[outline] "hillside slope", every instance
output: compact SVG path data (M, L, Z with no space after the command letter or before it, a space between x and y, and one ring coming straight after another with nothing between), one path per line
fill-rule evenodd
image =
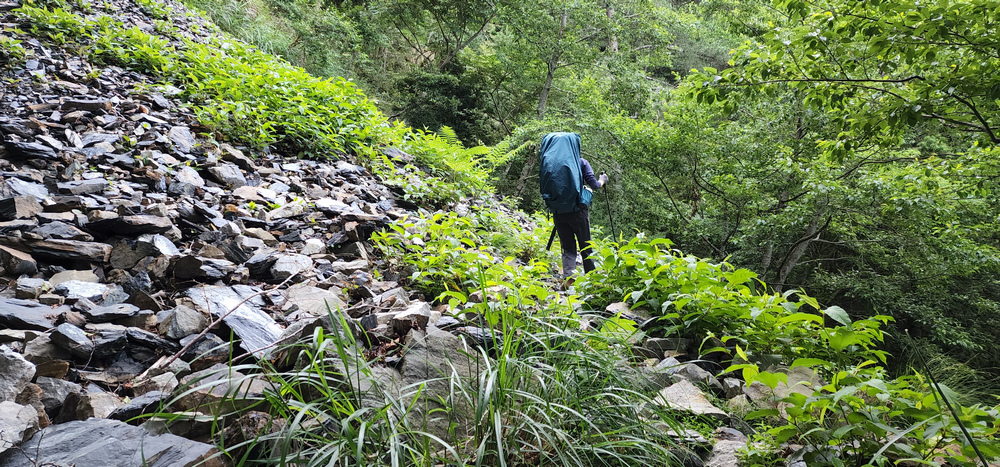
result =
M103 2L27 1L0 6L3 15L0 186L0 265L10 285L0 297L0 465L239 465L247 463L439 465L732 465L753 436L745 463L829 464L923 458L958 463L973 457L955 422L922 379L884 380L878 320L852 322L838 308L823 308L806 294L769 295L750 272L685 256L662 240L597 245L602 267L567 291L554 290L551 254L544 249L545 220L507 209L493 199L475 163L486 151L388 122L350 82L320 80L231 39L178 4L141 0ZM968 407L962 418L991 455L997 409Z

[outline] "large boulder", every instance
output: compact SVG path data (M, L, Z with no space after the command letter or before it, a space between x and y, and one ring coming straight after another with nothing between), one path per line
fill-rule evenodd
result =
M213 445L192 441L172 434L152 435L142 428L129 425L119 421L103 419L91 419L84 421L73 421L51 426L38 432L18 449L0 455L0 465L7 467L33 467L38 465L124 467L144 466L149 467L224 467L226 463Z
M420 426L429 433L448 440L452 429L459 439L474 435L475 421L467 417L473 412L466 400L454 394L451 378L455 377L470 380L477 377L479 365L476 358L479 354L467 346L464 339L430 325L426 331L412 330L407 336L401 371L403 379L401 387L413 392L420 390L420 396L407 416L413 426ZM408 401L413 395L408 392L401 397Z

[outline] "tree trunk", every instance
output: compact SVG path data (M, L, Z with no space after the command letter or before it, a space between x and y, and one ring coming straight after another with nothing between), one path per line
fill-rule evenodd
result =
M537 110L539 119L544 118L548 97L550 92L561 53L557 44L557 48L547 62L547 75L540 94L538 108ZM559 33L558 32L557 41L563 37L568 21L568 12L564 11L561 17Z
M792 247L779 269L776 284L773 286L778 293L782 292L783 287L787 278L792 270L797 264L804 254L810 243L818 238L818 234L825 226L821 227L819 223L823 215L823 211L821 208L814 216L800 240Z
M531 172L535 165L536 159L533 155L538 151L531 151L522 170L514 191L514 195L516 198L520 198L526 187L526 181L531 177Z
M613 34L609 36L608 46L609 50L613 53L618 53L619 47L617 36ZM609 3L606 7L606 15L609 21L611 23L615 14L614 7Z

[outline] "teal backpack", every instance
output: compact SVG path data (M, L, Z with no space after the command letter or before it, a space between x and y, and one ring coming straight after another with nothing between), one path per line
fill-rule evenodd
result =
M541 195L548 209L555 214L561 214L580 210L580 205L589 206L593 195L592 191L585 188L580 159L581 138L578 133L557 132L547 134L542 140L540 151L540 167L539 178Z

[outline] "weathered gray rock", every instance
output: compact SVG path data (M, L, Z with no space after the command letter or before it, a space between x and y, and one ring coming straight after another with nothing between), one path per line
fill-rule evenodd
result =
M38 143L5 141L4 145L8 155L12 158L25 159L54 159L58 157L54 149L48 146Z
M265 220L269 222L273 222L277 220L293 217L303 213L306 208L305 204L300 200L295 200L265 213Z
M188 385L194 388L181 396L171 404L172 408L210 413L218 413L250 406L260 401L265 390L274 388L264 379L255 375L246 375L235 370L224 364L217 364L211 367L191 374L181 379L182 385Z
M99 283L100 281L99 277L92 271L88 270L66 270L55 274L49 279L49 283L54 286L57 286L65 282L72 281L80 281L94 283Z
M110 186L109 185L108 181L103 179L91 179L89 180L81 180L59 183L57 184L58 188L61 193L68 193L74 195L79 195L101 193Z
M257 170L256 164L251 158L247 156L240 150L235 148L227 143L223 143L220 147L222 151L221 155L223 160L234 163L241 169L248 172L253 172Z
M170 311L162 321L158 325L159 332L163 335L169 338L178 340L191 335L199 333L207 327L209 323L207 316L200 312L184 305L179 305Z
M46 412L53 416L58 414L69 394L74 392L81 393L83 389L79 384L64 380L43 376L39 376L36 380L36 384L42 389L43 393L42 401Z
M325 289L301 284L297 284L288 288L285 292L285 302L281 307L286 313L291 312L294 306L301 311L309 314L313 316L325 316L331 311L335 312L346 309L347 305L340 296L338 289Z
M407 415L416 426L422 426L428 432L447 439L450 435L449 428L454 428L454 435L460 438L474 434L474 421L466 418L472 411L463 398L450 398L451 377L458 377L466 380L477 377L477 353L468 347L463 339L432 326L425 331L412 331L407 337L401 370L403 381L400 387L413 389L423 384L423 388L418 401Z
M32 231L46 239L75 240L89 242L94 240L93 236L72 225L65 222L57 221L43 224Z
M39 427L39 419L37 410L33 407L6 401L0 401L0 459L15 446L27 440L37 432Z
M240 168L233 164L222 164L208 168L208 171L216 180L222 184L232 188L240 187L246 185L247 181Z
M14 329L46 331L53 328L52 318L61 311L69 308L59 309L55 309L32 301L13 299L0 299L0 325Z
M193 152L195 145L195 140L188 126L174 126L169 130L167 135L169 139L174 145L178 152L187 154Z
M74 356L86 360L92 358L95 348L94 343L86 333L85 331L69 323L62 323L52 333L50 337L53 343L70 352Z
M282 335L282 329L270 316L260 308L265 304L259 290L254 287L237 285L230 287L219 286L195 287L187 290L183 293L194 304L195 308L209 314L215 319L225 316L224 321L241 340L241 346L258 357Z
M15 297L19 299L35 299L41 294L52 290L52 285L43 279L27 277L21 277L17 279L16 284Z
M324 253L326 250L326 244L322 241L318 239L308 239L300 250L299 253L307 256Z
M174 226L169 218L150 215L135 215L133 216L124 216L113 218L94 221L87 224L86 228L90 231L107 235L132 236L137 236L145 234L151 234L164 233L170 231Z
M19 197L0 199L0 220L7 221L18 219L27 219L35 216L43 210L42 206L35 197L25 196Z
M12 450L0 456L0 463L7 467L31 467L45 463L53 465L98 466L111 467L132 467L141 465L149 467L223 467L225 464L214 446L193 441L172 434L152 435L145 430L116 420L95 419L83 421L74 421L51 426L37 433L22 445L22 450Z
M39 200L44 199L49 196L49 191L44 185L25 181L17 178L11 178L7 180L6 185L10 188L11 192L19 196L32 196Z
M294 277L307 271L311 268L313 264L312 259L307 256L299 254L290 254L280 256L270 268L270 274L274 281L279 282Z
M195 169L189 166L184 165L180 165L174 168L174 179L178 182L197 187L205 187L205 181Z
M111 245L105 243L55 239L47 239L49 240L29 241L27 242L34 256L50 258L57 260L82 261L103 263L108 261L111 251Z
M701 391L689 381L685 380L680 381L660 391L654 402L672 409L684 411L692 413L696 415L706 415L722 419L729 417L724 411L713 405Z
M29 362L22 356L5 345L0 346L0 401L12 401L24 389L34 376L35 372L35 365Z
M390 324L398 335L405 336L413 329L426 330L428 325L432 318L432 311L429 304L425 302L414 302L403 311L398 313L391 319Z
M707 388L712 387L723 389L722 384L709 372L694 364L686 363L681 365L673 372L673 376L685 379L696 385Z
M0 245L0 265L4 270L6 274L14 276L19 276L24 274L31 275L35 274L38 270L37 264L30 254L4 246Z
M132 399L124 405L118 407L107 416L108 419L124 421L128 421L146 413L156 410L163 403L170 399L170 394L159 391L152 391Z
M108 286L103 284L78 280L69 280L61 283L55 286L54 292L70 300L88 299L94 302L102 302L104 298L111 290Z
M107 323L129 318L139 315L140 308L131 304L118 304L109 306L101 306L89 309L82 310L82 314L92 323Z

